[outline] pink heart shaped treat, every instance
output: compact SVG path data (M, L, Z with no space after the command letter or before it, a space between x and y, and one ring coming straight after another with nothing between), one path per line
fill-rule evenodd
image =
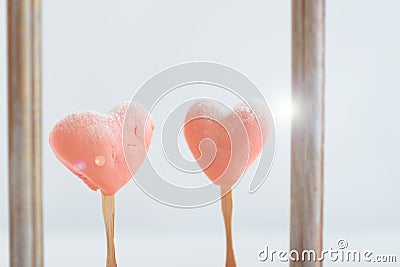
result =
M187 143L198 164L209 178L213 182L218 185L232 187L245 172L254 162L260 153L264 144L267 140L272 126L272 121L268 115L268 111L267 106L260 101L251 101L248 105L244 104L240 104L232 111L225 106L214 100L204 99L196 102L190 107L187 113L185 121L184 132Z
M113 195L124 185L128 182L140 166L144 160L153 135L154 124L152 119L148 112L142 105L135 103L124 103L113 108L109 114L103 114L92 112L88 112L76 113L69 115L57 123L50 133L49 142L57 158L71 171L85 182L92 190L96 190L100 189L104 195ZM134 169L128 169L126 161L133 162ZM124 134L125 141L121 140Z

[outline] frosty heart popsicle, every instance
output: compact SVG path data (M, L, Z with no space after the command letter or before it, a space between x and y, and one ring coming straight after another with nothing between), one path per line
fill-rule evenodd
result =
M268 115L268 108L263 102L254 100L248 103L249 105L243 103L237 106L232 112L227 107L214 100L204 99L196 102L190 107L186 115L184 130L185 137L189 147L200 167L214 184L221 186L221 200L226 232L227 246L226 267L236 267L236 262L233 249L232 234L232 217L233 201L231 188L245 172L254 162L260 153L269 136L269 132L272 126L272 121Z
M129 136L125 137L132 140L123 148L122 135L125 116L130 103L124 103L119 106L113 108L109 114L103 114L92 112L75 113L68 116L56 124L50 135L50 144L57 158L70 170L87 184L93 190L100 190L105 195L114 195L122 186L126 184L142 163L146 155L146 151L150 143L154 126L151 116L146 124L146 120L148 114L147 110L141 105L133 103L130 107L136 115L126 119L125 127L128 131ZM136 162L135 169L129 170L126 161ZM125 150L127 157L125 160L124 151Z
M196 102L190 107L186 115L184 131L185 137L189 147L199 165L212 182L221 186L232 187L249 167L252 165L260 153L268 137L271 126L271 122L268 118L267 107L259 101L255 101L249 102L249 106L243 103L237 106L233 112L225 106L214 100L203 99ZM211 140L212 142L201 144L206 140Z
M139 104L127 102L113 108L110 113L106 114L91 112L74 113L66 117L57 123L51 132L49 142L56 156L68 169L85 182L88 187L93 190L100 190L103 196L103 213L106 226L108 255L107 260L107 266L116 266L114 246L114 194L124 185L128 182L143 162L152 137L154 126L153 120L146 109ZM133 168L128 169L127 161L132 163ZM124 143L122 138L124 135Z

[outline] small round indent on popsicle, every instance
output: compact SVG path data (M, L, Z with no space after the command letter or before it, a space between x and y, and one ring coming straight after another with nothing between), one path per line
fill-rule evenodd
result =
M86 162L83 160L79 160L77 161L73 164L73 168L76 172L80 173L84 171L85 169L86 171L87 166Z
M105 164L105 158L102 156L100 155L95 158L95 163L96 165L101 167L102 166Z

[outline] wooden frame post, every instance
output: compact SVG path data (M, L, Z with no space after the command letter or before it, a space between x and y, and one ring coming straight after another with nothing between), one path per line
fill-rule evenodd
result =
M9 204L10 226L10 267L43 267L42 227L41 158L41 49L40 0L8 0L8 110L9 162Z
M305 266L310 267L322 266L322 262L301 258L302 250L315 250L316 258L320 257L322 249L323 194L323 155L324 133L324 63L325 23L325 0L292 0L292 100L296 110L292 123L291 150L291 206L290 249L298 251L300 255L299 261L291 261L290 266L295 267Z

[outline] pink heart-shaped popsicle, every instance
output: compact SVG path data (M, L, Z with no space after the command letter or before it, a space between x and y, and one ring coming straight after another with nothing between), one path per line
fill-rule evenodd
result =
M207 99L203 99L194 103L189 109L186 115L184 130L184 134L189 147L198 164L211 181L218 185L232 187L245 172L254 162L260 153L270 133L272 125L272 121L268 115L268 107L260 101L251 101L248 105L244 104L240 104L232 111L225 106L214 100Z
M121 187L127 183L143 162L150 144L154 127L153 121L147 110L142 105L135 103L124 103L113 108L110 113L106 114L91 112L76 113L69 115L57 123L50 133L49 142L57 158L71 171L85 182L92 190L96 190L100 189L104 195L114 195ZM126 162L130 162L131 169L129 169Z

